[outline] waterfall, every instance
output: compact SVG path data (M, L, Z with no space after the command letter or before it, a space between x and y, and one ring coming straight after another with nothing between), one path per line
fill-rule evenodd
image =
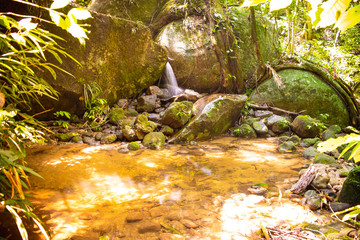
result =
M165 68L163 80L164 86L168 89L169 93L173 96L177 95L183 92L183 90L182 89L178 87L178 83L177 82L176 77L172 68L169 62L167 62Z

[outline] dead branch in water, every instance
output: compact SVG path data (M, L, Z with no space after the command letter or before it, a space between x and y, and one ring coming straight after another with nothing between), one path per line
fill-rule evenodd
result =
M308 185L312 182L315 177L318 170L318 168L316 165L312 165L312 163L309 168L307 170L301 177L298 181L298 182L293 185L290 190L292 192L296 194L298 194L302 192L304 192Z
M252 108L263 110L267 110L276 111L296 116L301 114L305 112L305 110L299 111L301 112L294 112L285 110L280 108L269 106L261 106L254 104L249 103L248 106Z

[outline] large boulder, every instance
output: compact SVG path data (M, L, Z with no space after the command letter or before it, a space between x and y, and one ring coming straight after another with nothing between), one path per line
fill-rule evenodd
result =
M360 204L360 169L359 167L355 167L355 168L351 170L347 178L344 183L341 191L339 195L338 201L355 205L356 204Z
M56 108L53 110L68 110L72 113L72 108L83 103L84 88L93 92L101 92L97 97L106 99L109 104L114 104L119 98L132 98L140 93L159 79L165 66L167 60L166 51L152 40L152 35L150 29L140 23L114 17L102 14L92 13L93 17L86 23L90 24L88 38L85 46L81 46L77 40L64 31L59 28L50 27L52 32L61 36L67 41L60 43L66 51L81 63L83 67L81 67L71 60L64 58L61 67L65 70L73 74L74 78L62 72L58 72L56 80L47 79L61 94L59 103L68 102L67 106L62 106L62 109L57 109L58 103L54 103L50 101L44 102L45 108ZM48 60L52 61L51 55Z
M251 22L248 17L249 11L235 11L236 16L238 20L234 21L235 27L229 41L234 42L233 46L231 50L227 49L229 46L225 39L231 35L223 35L225 30L219 28L213 33L209 27L209 23L202 16L192 16L184 20L174 21L165 26L161 31L157 37L159 44L168 50L168 57L174 71L180 87L193 89L199 92L211 92L217 89L222 89L228 92L233 92L244 91L243 86L244 81L251 78L256 72L260 74L259 61L256 52L255 42L252 38ZM260 17L257 17L256 29L258 34L257 40L263 62L271 61L273 57L277 57L276 43L271 24ZM232 55L228 55L231 51Z
M169 142L189 142L193 140L208 139L224 132L237 121L245 104L247 97L244 95L222 94L213 94L200 99L194 104L194 107L196 114L185 127L180 130L176 135L169 140Z
M266 104L287 110L297 112L305 110L306 114L330 124L337 124L341 126L347 126L350 122L350 116L347 110L347 106L335 90L324 82L320 77L311 72L297 69L287 69L278 72L283 81L281 85L278 85L273 78L266 80L258 86L257 90L252 93L249 99L259 104ZM324 117L327 113L328 117L324 119Z
M298 115L290 125L292 129L295 133L301 137L306 138L313 138L319 136L322 131L323 131L325 127L319 120L309 117L311 116L305 115Z
M163 114L162 121L162 123L168 125L173 128L179 128L185 125L190 119L192 115L193 111L193 103L188 101L184 101L182 102L174 102L170 104Z

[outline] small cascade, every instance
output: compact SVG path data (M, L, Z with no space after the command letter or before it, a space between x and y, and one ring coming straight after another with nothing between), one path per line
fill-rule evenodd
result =
M169 62L167 62L165 68L164 74L163 77L163 81L164 87L168 89L169 93L173 96L177 95L183 92L183 89L179 88L178 85L177 80L171 65Z

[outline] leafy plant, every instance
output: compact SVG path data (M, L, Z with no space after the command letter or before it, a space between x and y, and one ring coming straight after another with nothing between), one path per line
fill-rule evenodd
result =
M353 223L353 224L360 225L360 223L357 219L360 213L360 205L359 205L346 209L345 210L333 213L333 217L334 216L346 213L343 218L342 221L349 221Z
M353 159L356 164L360 161L360 135L352 133L345 136L336 138L331 138L326 141L319 144L318 147L318 151L321 152L331 151L336 149L341 146L347 144L347 145L341 153L339 157L339 158L343 156L345 153L350 151L351 149L351 155L350 153L349 159Z
M109 112L109 107L107 103L106 99L100 98L97 97L101 94L101 89L98 87L93 87L87 84L84 84L84 98L86 111L83 117L94 122L96 122L100 123L105 121L107 117L106 113Z
M59 112L55 112L54 115L57 118L62 118L60 117L70 120L71 116L71 114L69 112L65 111L57 111ZM53 124L55 124L62 127L66 129L68 129L69 125L70 125L68 121L61 119L58 120L58 121Z

